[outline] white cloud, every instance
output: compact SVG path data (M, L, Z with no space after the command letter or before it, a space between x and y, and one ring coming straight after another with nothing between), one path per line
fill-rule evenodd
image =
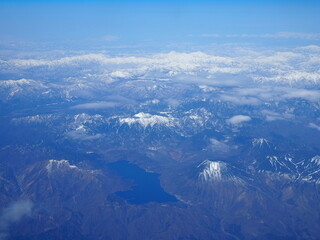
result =
M18 222L24 217L31 216L33 204L30 200L22 200L11 203L7 208L3 209L0 214L0 240L4 240L8 238L9 237L8 232L9 227L13 224Z
M302 98L311 101L316 101L320 100L320 91L316 90L298 89L293 89L293 90L285 94L283 97L288 98Z
M291 38L304 39L315 40L319 40L320 38L320 33L311 33L293 32L277 32L279 33L271 34L262 34L261 37L270 38Z
M306 51L304 50L315 52L320 52L320 46L314 45L307 45L309 46L305 46L297 48L298 49L302 49L300 50Z
M319 131L320 131L320 126L318 125L313 123L309 123L309 127L316 129Z
M67 136L70 138L75 140L86 141L90 141L99 139L104 137L106 135L102 134L95 134L91 135L87 134L88 133L84 131L74 130L69 132L68 131Z
M71 108L75 109L103 109L115 107L119 105L119 103L113 102L94 102L90 103L87 103L76 105Z
M116 78L130 78L132 75L133 74L127 71L118 71L120 70L112 72L111 72L110 76Z
M237 96L225 95L221 95L220 98L224 101L232 102L233 104L240 105L257 105L261 103L259 99L252 97L245 97Z
M267 110L264 110L260 112L265 116L266 120L266 121L270 121L281 120L290 119L294 117L294 115L290 113L281 113L281 114L279 113Z
M217 140L217 139L212 138L210 139L210 143L208 147L208 148L216 152L220 152L223 153L229 151L230 147L225 143Z
M266 102L274 101L278 101L295 98L305 99L314 102L319 101L320 97L320 90L313 90L301 88L288 87L270 86L264 86L259 88L247 88L245 87L232 89L220 95L221 100L226 101L232 102L233 104L242 105L257 105Z
M281 84L320 84L320 54L318 46L315 45L282 51L265 50L263 51L246 51L242 48L238 48L228 55L213 55L198 51L196 52L177 52L159 53L146 55L124 56L110 56L103 54L87 54L75 56L71 56L55 59L18 59L4 60L0 61L0 73L12 72L25 73L25 70L39 67L35 73L42 70L41 78L43 78L44 73L54 77L58 73L65 79L77 81L79 78L85 81L96 81L111 82L120 79L152 79L152 78L194 82L201 84L226 84L232 79L239 84L245 80L252 80L260 82L275 82ZM276 35L284 37L284 33Z
M235 116L234 116L227 120L227 122L233 125L238 125L244 122L246 122L251 121L251 117L243 115L237 115Z
M201 34L200 37L205 37L214 38L218 38L224 36L220 34Z
M320 38L320 33L312 33L294 32L276 32L278 33L260 34L228 34L224 35L218 34L202 34L198 36L203 37L220 38L218 37L224 38L222 37L231 38L275 38L282 39L280 38L287 39L296 39L315 40L319 40Z
M102 37L103 42L104 41L108 41L108 42L112 41L116 41L120 38L118 36L112 35L106 35Z

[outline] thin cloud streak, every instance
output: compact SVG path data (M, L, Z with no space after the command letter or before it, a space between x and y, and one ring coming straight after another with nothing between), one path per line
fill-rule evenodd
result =
M295 39L314 40L320 40L320 33L313 33L293 32L276 32L278 33L260 34L214 34L216 33L210 34L203 34L199 35L199 37L212 38L265 38L284 39Z
M12 203L6 208L1 211L0 216L0 240L5 240L10 237L9 236L9 229L10 225L19 222L22 218L26 217L31 216L32 212L33 204L30 200L21 200Z

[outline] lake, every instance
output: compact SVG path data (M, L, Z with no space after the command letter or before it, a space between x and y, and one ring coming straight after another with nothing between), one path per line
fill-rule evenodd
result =
M125 191L120 191L115 193L122 198L133 204L143 204L151 202L165 203L166 202L176 202L178 201L174 196L167 193L164 190L160 185L159 174L147 172L143 169L134 164L130 163L127 161L119 161L108 164L108 168L116 173L124 179L133 180L134 184L131 190Z

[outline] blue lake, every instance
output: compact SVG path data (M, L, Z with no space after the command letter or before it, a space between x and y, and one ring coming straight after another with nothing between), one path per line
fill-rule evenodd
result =
M141 168L136 165L132 164L127 161L119 161L108 164L109 169L117 173L117 174L125 179L132 180L134 181L134 185L131 190L125 191L120 191L115 193L122 198L133 204L142 204L150 202L156 202L160 203L171 202L176 202L178 201L174 196L167 193L163 189L160 184L159 178L159 174L155 173L150 173Z

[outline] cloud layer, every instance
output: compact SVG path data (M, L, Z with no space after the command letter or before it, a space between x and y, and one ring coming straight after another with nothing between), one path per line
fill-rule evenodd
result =
M266 38L285 39L296 39L315 40L320 40L320 33L313 33L293 32L276 32L278 33L264 34L228 34L224 35L218 34L201 34L200 37L205 37L218 38L222 37L233 38Z
M23 217L30 216L32 212L33 203L29 200L22 200L14 202L6 208L1 211L0 218L0 240L4 240L8 238L8 230L11 224L13 224L19 222Z
M234 116L227 120L227 122L233 125L238 125L244 122L246 122L251 121L251 117L243 115L237 115L235 116Z
M43 78L47 76L53 77L51 73L55 73L57 77L70 81L77 79L85 81L91 80L109 82L116 81L120 79L128 79L132 78L141 79L155 79L189 81L193 81L211 83L226 83L228 79L233 79L237 76L233 83L243 81L248 79L260 82L272 82L280 84L319 84L320 80L320 55L319 46L307 46L302 48L285 49L281 51L270 50L256 51L258 50L239 49L231 55L218 55L201 52L176 52L162 53L147 55L123 56L112 56L101 54L91 54L77 55L53 59L18 59L0 60L0 73L5 74L12 73L21 76L21 74L39 76Z
M90 103L81 104L71 107L74 109L105 109L115 107L119 104L115 102L94 102Z

